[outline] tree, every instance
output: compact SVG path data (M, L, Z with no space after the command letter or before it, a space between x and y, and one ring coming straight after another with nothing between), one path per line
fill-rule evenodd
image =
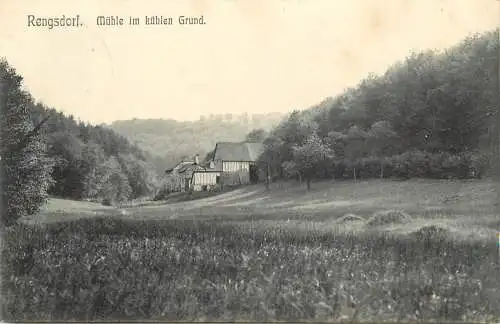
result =
M329 98L306 110L294 111L271 132L272 141L278 144L267 150L266 156L273 157L272 167L281 170L281 175L291 175L299 165L295 160L293 148L301 147L314 131L335 153L334 163L317 165L316 173L333 170L337 176L343 174L344 169L350 169L355 179L360 176L386 176L388 171L402 177L464 177L465 170L475 170L471 173L488 176L488 167L494 168L493 155L498 156L499 139L498 134L500 98L498 92L499 39L497 30L475 35L440 53L429 51L411 54L403 61L394 63L382 76L369 75L356 86L333 98Z
M215 155L215 149L214 149L210 151L206 154L206 155L203 160L204 163L207 163L213 160Z
M92 141L89 141L84 149L82 153L85 171L84 188L84 198L94 200L98 200L103 190L107 175L107 169L105 164L106 158L104 151L100 145Z
M15 223L20 217L36 213L47 199L47 190L50 184L50 177L51 161L46 157L44 141L39 131L40 127L33 125L29 113L29 106L34 104L32 98L21 89L22 83L22 77L17 74L14 68L10 67L5 60L0 60L0 67L0 178L1 198L0 202L2 226L9 226Z
M297 145L293 147L293 160L295 167L306 181L308 191L311 187L311 181L314 176L318 175L318 171L321 170L325 162L333 158L333 151L328 146L324 144L319 136L315 132L306 139L305 143L301 145Z
M347 134L347 144L345 148L345 155L349 162L352 166L354 180L356 181L357 177L356 168L357 162L361 159L367 156L367 142L369 138L369 133L365 131L354 125L348 129Z
M77 199L82 198L84 188L84 179L85 177L82 160L82 151L85 145L83 142L70 132L64 131L62 132L56 132L48 135L47 142L48 149L47 152L54 160L54 166L52 170L53 185L49 189L49 193L56 196Z
M112 155L104 164L103 169L104 179L100 194L99 195L100 197L104 197L104 202L111 205L116 203L120 203L126 201L131 197L132 193L132 189L125 174L122 169L117 159Z
M391 149L394 145L397 136L392 127L387 121L379 121L374 123L371 127L369 132L369 136L368 140L372 140L371 141L372 156L377 157L379 161L380 165L380 178L384 178L384 167L386 163L386 159L385 156L389 156L392 154Z
M265 139L267 136L267 132L263 129L254 129L246 135L246 137L245 141L247 142L251 142L262 143Z
M318 129L318 125L313 118L312 114L306 114L302 112L297 111L293 111L288 118L281 123L276 130L276 134L286 143L292 145L302 145L307 138L313 133L317 133Z
M332 164L329 166L332 168L333 176L337 178L341 178L342 177L346 167L345 160L345 147L347 144L347 136L340 132L334 131L330 131L325 139L325 142L328 146L333 152L335 157Z
M156 189L158 185L156 177L153 171L153 166L148 163L144 161L139 160L131 154L120 154L118 157L118 161L120 164L122 169L127 177L129 183L132 191L131 198L138 198L142 196L147 196L151 194Z
M267 177L266 185L269 190L269 185L274 176L281 175L282 170L282 166L284 146L284 143L274 132L264 140L264 152L259 156L259 160L257 162L259 166L259 169L266 170Z
M300 171L297 166L297 164L293 161L286 161L282 163L282 168L285 176L289 178L293 178L298 177L299 182L302 183L302 175Z

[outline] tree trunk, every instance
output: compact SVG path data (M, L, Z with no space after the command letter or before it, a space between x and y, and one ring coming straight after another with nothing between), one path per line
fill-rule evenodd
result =
M353 173L354 181L358 180L357 179L356 174L356 167L353 168Z
M299 182L301 185L303 181L302 179L302 176L300 172L298 172Z
M311 180L308 176L306 183L307 183L307 190L310 191L311 187Z
M381 162L380 177L382 180L384 176L384 164L385 163Z
M269 191L270 189L271 176L271 172L269 163L267 164L267 168L266 185L266 190Z

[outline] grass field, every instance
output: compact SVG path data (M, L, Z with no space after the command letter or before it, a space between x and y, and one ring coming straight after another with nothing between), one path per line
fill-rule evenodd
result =
M52 199L40 214L23 220L22 224L3 234L2 318L22 320L98 320L121 319L200 320L317 321L347 319L379 321L457 320L476 321L498 321L500 317L500 268L496 234L500 227L497 183L489 181L433 181L427 180L391 181L374 180L362 182L316 182L310 192L294 183L274 184L269 193L261 186L252 186L197 200L123 206L119 208L105 207L96 204Z

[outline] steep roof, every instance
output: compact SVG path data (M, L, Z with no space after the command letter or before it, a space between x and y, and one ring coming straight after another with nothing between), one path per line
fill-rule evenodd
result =
M264 145L261 143L239 142L241 143L233 142L222 142L216 144L214 159L215 161L219 160L228 161L242 161L255 162L259 157L262 153L264 149Z
M195 163L189 163L191 164L186 164L179 168L178 172L180 173L191 172L201 170L205 170L205 168L199 165L193 164Z
M183 173L187 171L197 170L201 169L205 169L202 166L198 165L197 165L192 161L183 161L178 164L173 168L168 169L164 172L167 173L171 173L175 171L179 173Z

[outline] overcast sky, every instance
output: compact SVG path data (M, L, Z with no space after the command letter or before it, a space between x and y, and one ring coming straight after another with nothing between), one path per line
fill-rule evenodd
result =
M133 118L172 118L180 120L195 120L202 114L287 111L311 107L326 97L340 93L346 87L355 85L370 72L383 73L390 64L405 57L412 50L449 47L471 33L494 29L500 21L500 1L490 0L358 0L310 0L241 0L143 1L135 0L83 1L53 0L38 1L16 0L0 0L0 53L24 76L26 85L35 98L57 109L94 123ZM143 20L146 15L172 16L176 22L178 15L203 15L207 23L201 26L96 27L97 15L137 16ZM85 27L73 30L50 30L27 27L27 14L41 16L80 15Z

